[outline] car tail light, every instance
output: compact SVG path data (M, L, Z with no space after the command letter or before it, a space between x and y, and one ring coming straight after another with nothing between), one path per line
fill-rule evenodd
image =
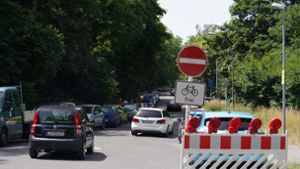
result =
M133 117L132 122L137 123L139 122L139 119L135 118L134 119Z
M36 134L36 126L38 119L38 111L36 111L34 115L33 122L31 128L30 134L31 136L35 136Z
M229 124L228 129L229 133L238 133L238 129L241 127L242 123L241 119L239 118L235 118L231 119L231 120Z
M158 124L165 124L166 122L166 120L164 119L160 119L162 120L158 120L157 123Z
M75 136L79 137L80 136L82 135L81 127L80 122L79 115L78 111L76 112L75 113L75 121L76 129Z
M250 134L258 134L258 130L261 126L262 125L262 121L260 119L256 118L252 119L249 125L248 129Z
M208 128L208 132L209 134L213 133L217 133L217 131L219 127L221 124L221 120L219 118L215 117L213 118L209 121Z
M280 127L281 127L282 123L280 119L279 118L275 118L270 122L269 127L269 133L272 134L277 134Z

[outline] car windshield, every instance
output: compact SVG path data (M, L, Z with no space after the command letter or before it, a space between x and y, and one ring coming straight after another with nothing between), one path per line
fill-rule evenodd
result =
M92 114L93 107L89 106L82 106L82 107L87 114Z
M113 112L113 111L112 107L102 107L102 110L104 114L108 114L112 112Z
M4 92L1 91L0 94L0 111L2 108L4 95Z
M137 115L139 117L150 117L161 118L162 116L161 112L160 111L152 110L140 110Z
M132 111L137 109L137 105L135 104L128 104L124 106L125 108Z
M219 128L217 129L222 130L228 130L229 123L232 118L218 118L221 120L221 124ZM247 118L240 118L242 122L242 124L240 128L239 127L240 132L242 130L247 130L250 122L253 119ZM207 118L205 121L205 127L207 124L207 122L211 120L211 118Z
M74 114L72 111L63 109L56 109L52 110L40 110L39 113L38 123L43 124L73 124L75 123Z

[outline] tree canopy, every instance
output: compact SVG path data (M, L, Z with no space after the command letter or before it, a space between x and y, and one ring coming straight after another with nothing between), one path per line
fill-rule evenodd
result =
M103 0L87 0L83 1L71 0L66 1L54 0L46 0L42 1L36 0L1 0L0 5L0 30L1 40L0 44L1 72L0 86L15 85L22 81L24 88L25 101L32 106L45 103L67 101L104 104L114 102L116 97L135 98L138 92L150 90L160 85L172 85L179 74L176 67L175 58L181 46L181 39L172 35L160 21L165 12L159 5L156 0L135 0L125 1Z
M217 60L219 63L218 70L220 74L220 84L226 78L230 78L231 84L233 81L235 88L235 96L238 101L255 106L261 105L268 106L279 106L281 103L281 92L282 52L282 19L283 11L271 7L272 1L250 0L234 0L233 4L230 8L230 12L232 17L230 21L222 25L212 34L202 31L195 37L188 42L189 44L197 43L207 50L211 60ZM289 106L300 107L298 91L299 87L299 70L298 65L300 64L299 55L299 31L300 15L299 13L300 1L294 0L289 3L284 11L286 32L286 75L285 80L287 92L287 103ZM208 74L207 80L214 78L214 74Z

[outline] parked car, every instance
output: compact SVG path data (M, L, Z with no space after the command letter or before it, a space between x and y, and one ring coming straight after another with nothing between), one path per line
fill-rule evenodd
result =
M103 113L100 105L94 104L83 104L85 105L80 105L86 113L88 117L90 122L94 124L94 127L98 127L105 128L105 124L104 113Z
M172 100L170 100L167 104L167 110L170 111L181 111L181 104L177 104L173 98Z
M103 105L102 108L102 112L104 113L105 123L106 126L116 127L120 125L121 123L121 119L120 115L117 110L115 106L113 105Z
M121 119L121 123L125 123L125 125L128 121L128 114L126 110L125 112L125 109L121 106L117 105L115 106L117 111L119 114Z
M29 142L29 154L31 158L37 158L40 151L44 150L45 152L52 151L71 151L76 152L79 159L85 159L85 152L90 153L94 153L94 136L93 132L92 125L89 121L87 116L82 108L78 107L73 107L62 105L52 105L50 106L43 106L39 107L35 113L30 135Z
M164 134L167 138L169 134L169 133L173 131L173 128L174 122L171 117L169 113L165 110L157 108L140 108L136 116L133 117L131 125L131 131L132 135L136 135L139 133L155 133Z
M133 117L137 114L137 110L138 108L137 104L133 103L132 104L128 104L124 105L125 112L126 110L128 114L128 121L131 121Z
M173 96L175 95L175 88L171 88L170 91L170 95Z
M154 107L156 103L156 99L154 95L155 94L145 94L141 96L141 101L142 107Z
M245 112L232 112L226 111L216 112L196 111L194 113L193 111L193 116L201 118L201 122L198 128L197 127L197 132L206 132L208 131L207 127L208 123L212 118L216 117L220 119L221 120L221 124L219 128L218 129L218 133L219 133L223 134L227 132L230 120L233 118L240 118L242 122L242 124L238 131L239 134L246 134L248 129L249 124L250 122L254 117L251 113ZM259 129L259 133L263 133L263 131Z
M220 119L221 123L217 131L217 134L226 134L228 131L229 124L232 118L239 118L242 122L241 126L238 130L238 134L243 135L247 134L249 125L251 120L255 118L254 117L251 113L245 112L232 112L226 111L216 112L196 111L193 112L190 113L195 117L199 117L201 122L200 123L199 127L197 128L197 132L202 133L207 133L208 131L208 124L211 119L216 117ZM224 154L218 154L218 155L214 157L217 161L222 158L224 163L230 161L234 164L231 160L229 156L224 156ZM201 153L199 153L191 160L190 164L192 164L198 161L201 157ZM245 157L243 163L245 163L253 157L252 155L251 155L246 158ZM263 154L260 155L255 157L257 162L258 161L263 157ZM204 160L207 160L211 159L212 154L206 156ZM259 134L263 134L264 132L260 129L259 128L258 133ZM203 164L204 163L200 163L200 164L196 167L200 169ZM237 156L237 159L242 158L242 156ZM214 161L210 164L212 164L216 161ZM264 164L263 162L262 165ZM261 167L256 167L259 168Z

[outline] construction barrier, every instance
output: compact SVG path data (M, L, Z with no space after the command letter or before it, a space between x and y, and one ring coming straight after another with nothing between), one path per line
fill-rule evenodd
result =
M182 154L182 169L218 169L216 168L224 169L254 169L258 168L263 169L287 169L287 135L281 134L253 134L249 135L229 134L215 134L193 133L186 133L184 136Z

